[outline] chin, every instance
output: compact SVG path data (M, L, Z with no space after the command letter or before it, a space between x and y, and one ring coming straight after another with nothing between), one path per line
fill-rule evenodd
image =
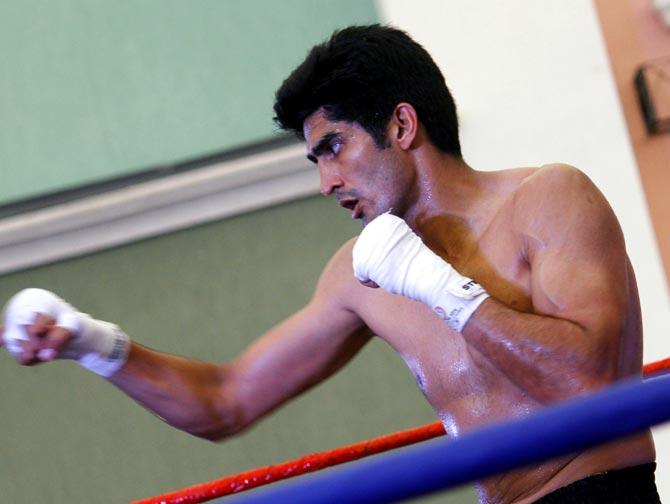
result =
M380 215L381 215L381 212L375 212L377 211L370 213L364 213L362 214L360 219L364 226L368 224L373 220Z
M393 209L389 207L384 210L376 210L369 215L365 214L363 214L361 218L365 225L366 224L370 222L380 215L389 212L393 214L396 214L392 211Z

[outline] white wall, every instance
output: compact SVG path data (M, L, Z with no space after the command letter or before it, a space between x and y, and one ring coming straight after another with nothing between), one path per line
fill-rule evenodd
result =
M590 0L504 0L414 0L377 0L381 19L405 30L426 47L443 71L459 107L465 158L474 168L499 169L521 166L534 166L558 161L573 164L587 173L608 197L623 227L629 253L637 274L645 328L645 363L670 356L670 338L666 337L670 321L668 291L635 162L595 10ZM654 430L659 460L657 479L662 496L670 500L670 427Z

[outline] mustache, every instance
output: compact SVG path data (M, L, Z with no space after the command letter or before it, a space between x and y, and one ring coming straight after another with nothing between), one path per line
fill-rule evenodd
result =
M347 199L359 199L359 196L356 190L343 190L341 191L337 191L336 190L335 195L338 200Z

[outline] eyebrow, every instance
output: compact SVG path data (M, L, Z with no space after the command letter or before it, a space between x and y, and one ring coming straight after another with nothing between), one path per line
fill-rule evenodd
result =
M330 131L323 135L316 145L306 156L308 160L314 163L317 163L318 157L323 154L326 149L332 144L333 140L337 139L341 137L341 133L334 131Z

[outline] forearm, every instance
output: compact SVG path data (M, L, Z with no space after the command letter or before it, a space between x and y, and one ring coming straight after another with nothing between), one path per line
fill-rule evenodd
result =
M241 430L246 424L241 413L241 409L232 391L232 372L229 366L212 364L161 353L133 343L126 364L108 380L144 407L172 426L197 436L212 440L220 439Z
M236 433L273 409L335 372L371 338L361 321L349 312L323 300L323 295L303 309L268 332L231 363L218 365L156 352L135 343L116 325L95 319L78 311L53 293L40 289L25 289L11 299L6 310L6 328L0 327L0 345L4 339L13 356L25 366L62 358L75 360L87 369L101 376L172 426L201 437L214 440ZM330 322L326 328L323 323L327 318Z
M516 311L490 297L476 311L465 326L462 332L466 342L486 357L512 381L529 394L542 402L566 398L600 386L613 378L606 372L609 367L606 362L612 362L604 349L595 347L595 339L581 326L568 320Z

